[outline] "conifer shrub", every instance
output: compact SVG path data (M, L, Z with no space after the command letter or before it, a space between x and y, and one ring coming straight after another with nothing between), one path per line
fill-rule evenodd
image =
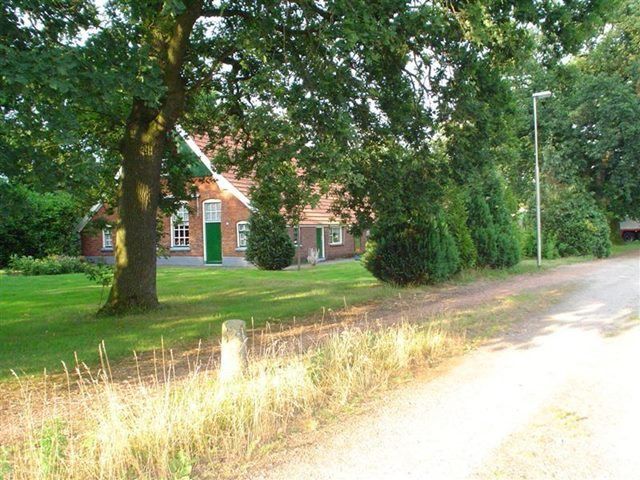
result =
M363 260L366 267L375 277L384 282L400 286L416 285L434 283L445 280L459 269L459 255L454 238L449 232L444 212L439 212L434 215L422 215L407 221L398 221L396 217L380 217L371 232L371 236Z
M466 203L466 193L461 187L450 187L446 193L445 201L446 217L449 230L455 241L459 254L459 268L466 269L475 267L477 262L477 251L468 226L468 215Z
M504 268L516 265L520 260L520 247L518 235L514 221L508 208L505 196L504 188L496 174L488 177L486 182L487 200L493 220L496 234L496 256L494 261L490 266L498 268Z
M295 252L295 248L288 233L285 218L278 213L254 211L250 217L250 221L246 256L247 260L255 264L258 268L266 270L280 270L291 265Z
M477 251L478 265L495 268L503 268L512 266L518 263L520 259L520 242L513 218L511 216L505 200L504 189L498 177L491 173L481 179L477 179L472 183L467 200L468 219L467 224Z
M469 193L467 203L468 216L467 223L469 231L477 252L477 262L478 266L492 266L496 262L497 254L497 236L495 227L489 206L482 192L479 188L472 188Z

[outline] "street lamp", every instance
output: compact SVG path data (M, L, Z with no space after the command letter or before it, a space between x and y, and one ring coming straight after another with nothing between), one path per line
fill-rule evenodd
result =
M537 92L532 95L533 99L534 127L535 160L535 171L536 193L536 217L537 239L537 266L541 267L542 253L541 230L540 194L539 164L538 143L537 118L537 99L544 99L552 96L551 91L543 91L541 92Z

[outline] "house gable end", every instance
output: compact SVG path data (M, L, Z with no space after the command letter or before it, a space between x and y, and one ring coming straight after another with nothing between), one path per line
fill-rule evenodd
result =
M251 203L248 197L239 190L235 185L222 175L215 171L208 157L196 143L191 136L187 134L181 126L177 126L176 129L191 150L208 170L216 182L219 186L221 190L227 190L243 203L247 208L252 209Z

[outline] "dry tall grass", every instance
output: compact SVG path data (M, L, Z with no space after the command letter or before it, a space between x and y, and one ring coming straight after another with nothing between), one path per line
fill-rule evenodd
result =
M25 441L0 452L0 478L23 479L115 479L132 478L149 479L172 478L187 479L196 474L192 467L214 470L234 459L245 459L270 442L289 431L298 420L321 411L336 410L373 391L386 388L393 379L416 365L423 365L460 351L464 343L463 339L440 328L405 324L391 328L374 330L346 330L335 333L315 347L296 354L275 345L265 354L253 359L244 378L232 384L218 383L216 371L194 368L189 375L177 380L165 361L154 381L141 380L125 386L111 382L107 373L96 380L77 369L76 376L81 377L79 391L69 395L83 400L72 407L64 406L73 413L59 411L45 399L38 399L50 411L45 421L34 423L32 408L35 401L26 385L24 389ZM106 362L104 372L110 372Z

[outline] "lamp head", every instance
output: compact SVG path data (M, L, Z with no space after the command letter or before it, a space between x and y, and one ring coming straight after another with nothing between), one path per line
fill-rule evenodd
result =
M552 96L552 92L548 91L540 91L542 92L537 92L532 95L534 99L542 99L547 98Z

